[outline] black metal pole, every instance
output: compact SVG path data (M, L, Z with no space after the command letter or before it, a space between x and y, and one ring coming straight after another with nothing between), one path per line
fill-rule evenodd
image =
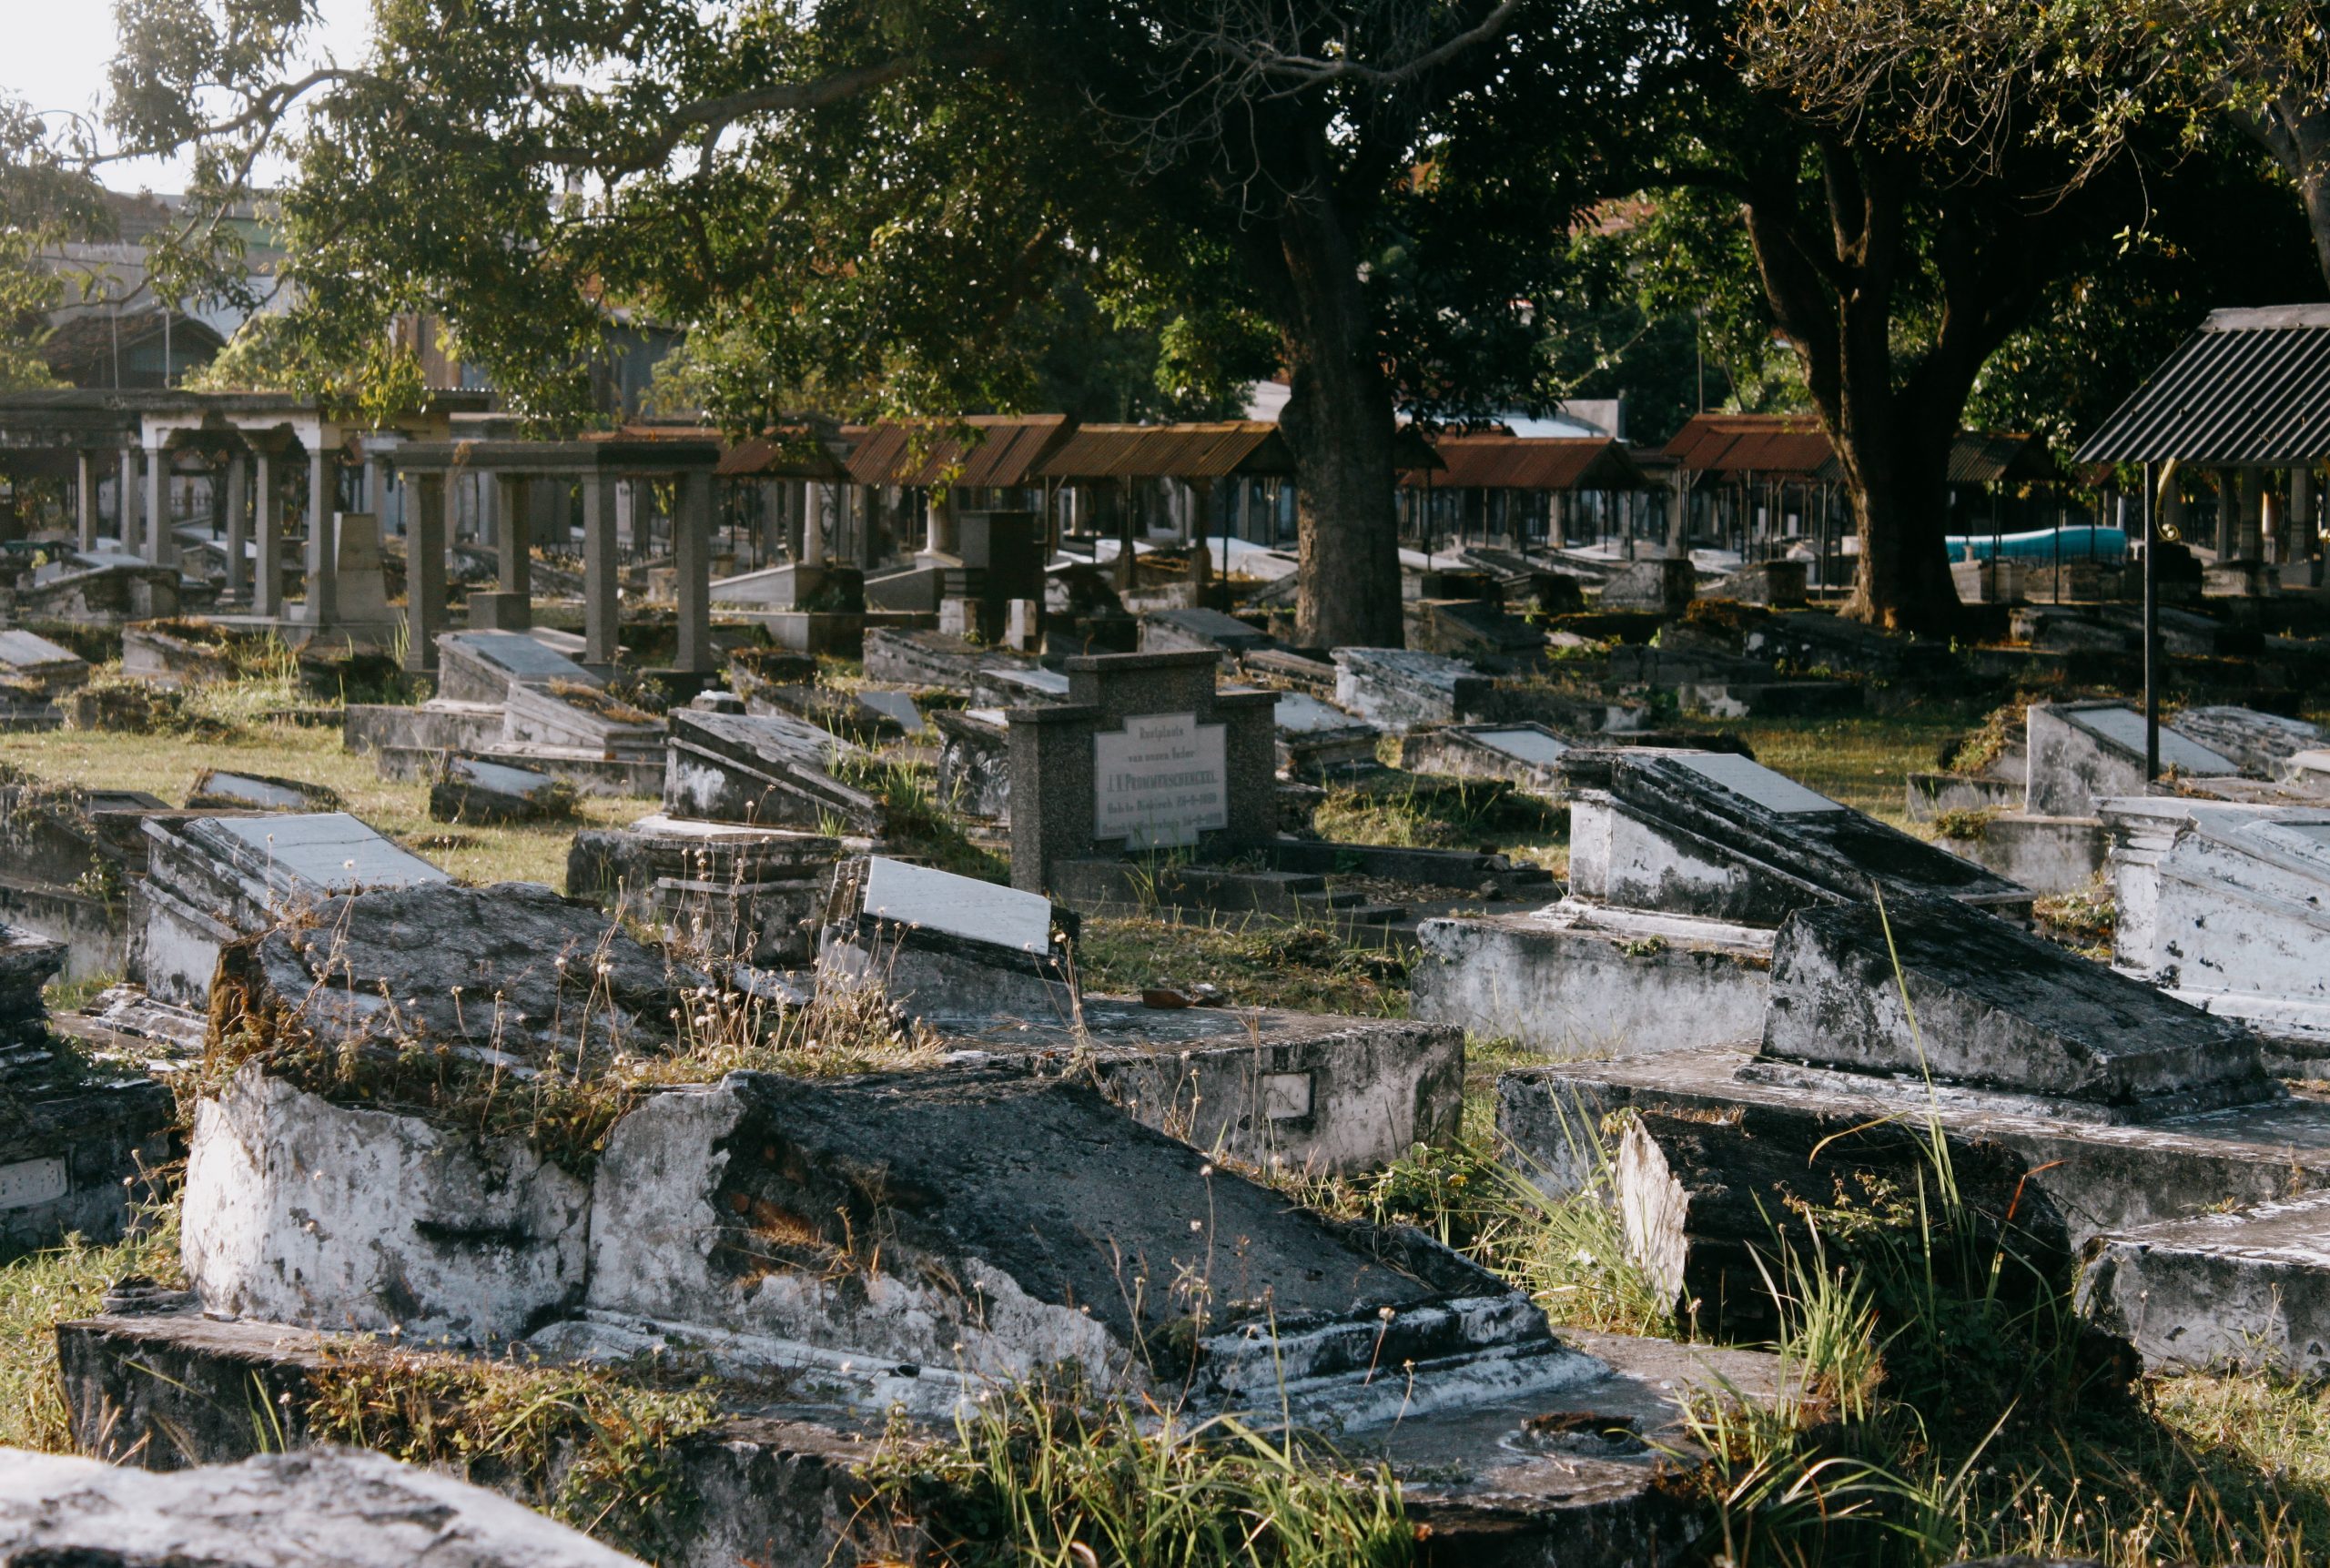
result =
M2143 562L2143 678L2146 747L2146 775L2148 786L2159 778L2158 629L2157 624L2157 534L2154 519L2156 500L2153 465L2143 464L2144 488L2143 509L2144 544Z

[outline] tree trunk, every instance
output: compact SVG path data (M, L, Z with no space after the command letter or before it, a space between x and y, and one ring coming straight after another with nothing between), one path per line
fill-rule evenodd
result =
M1839 443L1860 553L1854 588L1841 612L1889 630L1946 632L1953 628L1960 610L1944 542L1948 531L1947 441L1935 452L1929 442L1903 439L1869 451L1857 449L1877 443Z
M1284 332L1291 392L1280 423L1296 462L1300 560L1298 633L1310 647L1402 646L1403 640L1393 459L1395 419L1354 257L1333 215L1322 203L1298 197L1289 200L1280 225L1292 314Z

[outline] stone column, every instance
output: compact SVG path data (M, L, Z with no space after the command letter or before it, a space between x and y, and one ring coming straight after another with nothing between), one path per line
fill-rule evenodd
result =
M798 561L805 566L822 566L827 558L827 542L823 507L805 510L802 521L802 544ZM830 492L837 496L842 493L841 487L828 487Z
M448 627L446 581L447 535L447 478L442 472L413 473L406 482L406 495L413 505L407 518L407 564L408 584L407 642L403 666L409 674L434 674L438 665L436 636Z
M618 662L620 648L619 555L617 535L617 495L621 482L610 474L593 473L583 481L585 646L582 662L591 665L611 665Z
M224 592L228 597L239 598L248 590L249 569L246 561L246 546L249 536L246 514L249 501L248 460L238 452L227 458L226 482L226 569Z
M283 612L282 580L282 525L279 504L277 478L271 454L263 448L254 455L253 507L257 551L251 600L254 614L279 618Z
M171 527L168 483L169 468L167 452L159 445L146 448L144 557L156 564L176 564L177 555L176 542Z
M528 480L499 474L493 477L498 526L498 588L506 592L531 594L531 521L528 510Z
M97 523L96 464L90 452L84 450L76 453L76 497L77 547L84 551L94 551L96 544Z
M123 448L119 455L116 514L116 533L119 548L126 553L137 553L138 547L137 522L137 512L138 491L138 449Z
M713 502L711 473L701 470L690 471L682 478L674 530L677 610L677 650L674 668L685 673L711 673L716 666L710 633L710 563Z
M926 496L926 536L922 553L927 557L936 557L942 554L943 526L942 514L946 504L941 492L931 492Z
M304 556L305 594L304 622L321 628L333 623L337 615L337 592L333 455L319 435L315 447L309 455L308 539Z

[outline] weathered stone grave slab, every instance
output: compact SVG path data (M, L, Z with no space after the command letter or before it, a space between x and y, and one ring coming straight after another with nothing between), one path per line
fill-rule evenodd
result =
M289 909L359 888L391 888L449 881L444 872L399 847L359 820L344 813L147 819L148 874L131 894L129 973L160 1000L198 1007L208 1000L220 950L238 936L265 929Z
M968 687L973 701L983 706L1010 708L1035 703L1064 703L1070 700L1070 682L1062 673L1038 667L1021 668L1014 666L983 669L973 677Z
M12 612L17 620L112 627L135 622L170 618L178 614L187 585L176 567L152 565L139 558L110 552L74 553L35 570L28 580L20 579L13 593Z
M2309 723L2249 708L2226 705L2189 707L2176 716L2176 733L2233 761L2243 772L2264 777L2274 777L2287 760L2299 753L2323 744L2323 730Z
M1570 741L1541 723L1461 725L1410 733L1402 744L1401 763L1407 771L1459 777L1504 779L1527 792L1552 800L1563 799L1558 761L1570 748Z
M1776 560L1747 563L1736 572L1718 580L1707 590L1705 597L1779 608L1799 608L1806 602L1808 573L1807 561L1793 560Z
M87 790L50 785L26 775L0 779L0 919L66 945L65 976L70 980L124 971L128 928L127 888L146 869L147 843L140 827L145 817L171 811L159 798L139 792Z
M1347 712L1302 691L1279 692L1273 710L1277 755L1281 769L1290 778L1312 783L1375 772L1381 767L1376 750L1382 733Z
M86 683L89 673L87 663L57 643L27 631L13 628L0 631L0 672L11 679L28 682L51 693Z
M1635 610L1677 615L1688 606L1697 592L1696 570L1687 559L1658 558L1623 563L1604 582L1598 602L1605 610Z
M941 738L937 772L939 798L959 813L1008 825L1010 787L1008 720L1003 709L974 708L964 710L935 710L930 716Z
M1772 996L1763 1032L1763 1057L1863 1074L1920 1077L2073 1105L2067 1114L2131 1119L2279 1098L2283 1091L2262 1069L2255 1037L2236 1023L2203 1015L2027 932L1950 900L1919 899L1803 909L1782 926L1773 954Z
M2316 1192L2282 1202L2267 1202L2230 1213L2205 1213L2129 1229L2094 1240L2079 1282L2079 1307L2092 1320L2133 1346L2147 1367L2176 1371L2203 1371L2233 1366L2264 1366L2297 1378L2317 1378L2330 1370L2330 1293L2321 1283L2330 1273L2330 1193Z
M978 675L993 669L1034 669L1034 660L998 648L974 644L959 635L937 632L882 627L867 629L864 641L864 668L867 680L891 685L973 692ZM868 582L869 600L876 584Z
M1466 662L1437 653L1394 649L1338 648L1332 652L1336 673L1333 699L1338 706L1384 730L1398 733L1421 725L1444 725L1461 722L1477 712L1486 701L1494 682Z
M1540 623L1508 612L1495 601L1423 599L1407 603L1404 619L1409 646L1448 654L1524 661L1544 654L1546 645L1545 629Z
M836 824L847 831L873 834L883 830L882 807L875 797L836 778L829 770L838 759L862 754L859 749L816 725L782 714L750 715L677 709L671 714L664 799L665 814L768 826L817 829Z
M198 1466L161 1474L73 1456L0 1449L0 1557L11 1562L74 1563L91 1568L126 1568L143 1563L205 1563L234 1568L308 1568L327 1561L338 1568L402 1568L456 1553L463 1568L638 1568L639 1562L504 1497L436 1472L361 1450L325 1449L255 1457L232 1465Z
M502 708L501 747L515 754L539 748L546 752L572 751L609 760L651 754L663 748L666 728L662 719L610 695L600 683L570 682L561 679L540 683L512 681Z
M572 815L576 793L570 784L549 774L501 763L450 754L431 786L430 814L433 821L490 824L559 819Z
M159 1170L171 1158L167 1130L174 1117L169 1093L146 1074L96 1061L56 1037L49 1030L41 987L63 969L64 945L13 927L0 926L0 1261L63 1244L71 1233L101 1242L118 1238L143 1190L143 1173Z
M826 905L832 870L844 853L840 839L817 834L675 817L656 813L619 829L584 828L577 833L568 853L567 894L610 904L657 922L668 940L710 957L757 965L805 964L815 956L814 932Z
M2144 715L2119 703L2032 703L2028 710L2025 809L2035 815L2092 817L2097 799L2146 794L2145 763L2146 743ZM2163 724L2158 739L2161 768L2193 776L2232 775L2242 771L2235 759Z
M2330 936L2330 808L2242 804L2178 798L2142 797L2102 802L2102 820L2112 837L2111 866L2118 914L2114 937L2114 964L2208 1012L2244 1021L2272 1038L2275 1057L2295 1068L2330 1053L2330 972L2321 961Z
M1572 892L1596 904L1772 926L1798 907L1867 897L1873 886L1891 896L1933 895L2010 912L2027 912L2030 891L1823 796L1748 758L1729 754L1647 748L1571 749L1558 763L1572 801Z
M1217 610L1203 608L1181 608L1149 612L1140 617L1140 652L1210 650L1235 658L1271 645L1273 640L1268 633L1238 618Z
M513 686L545 686L556 682L579 686L603 686L605 682L581 664L524 632L505 631L466 631L441 633L437 639L440 659L438 695L451 701L501 704L509 699Z
M877 855L844 862L836 868L819 945L820 967L848 981L876 984L913 1016L1011 1012L1028 1018L1063 1018L1073 1015L1070 952L1076 919L1038 893L1004 887Z
M196 779L186 800L188 809L217 809L278 812L310 812L337 810L340 804L337 793L323 785L274 776L206 768Z

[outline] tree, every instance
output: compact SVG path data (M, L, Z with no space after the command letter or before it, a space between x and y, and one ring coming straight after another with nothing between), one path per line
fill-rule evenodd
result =
M1800 363L1807 396L1835 447L1859 544L1857 579L1846 612L1892 628L1943 630L1959 610L1945 553L1947 460L1973 386L1994 353L2040 312L2051 288L2102 239L2141 225L2144 210L2135 167L2152 147L2127 133L2103 147L2051 132L2091 120L2099 92L2082 77L2062 76L2012 21L2022 0L1973 0L1965 5L1903 6L1888 0L1841 0L1818 6L1750 0L1700 21L1701 87L1677 113L1687 129L1661 179L1734 202L1770 323Z
M692 0L387 0L370 60L287 80L297 0L129 0L116 125L135 141L204 141L227 148L208 167L226 188L250 138L280 129L303 93L313 102L297 181L282 200L305 327L320 335L373 332L395 310L440 312L522 410L550 420L575 414L575 366L593 352L598 304L619 298L716 340L722 414L741 423L806 390L868 387L886 410L941 413L1018 404L1036 388L1036 346L1011 330L1071 270L1114 320L1155 333L1176 396L1202 400L1274 362L1292 386L1284 420L1303 500L1301 622L1317 642L1396 642L1402 636L1393 493L1395 420L1543 402L1547 392L1532 302L1552 265L1547 245L1605 176L1594 140L1657 63L1656 6L1607 0L1559 8L1516 0L836 0L812 5L698 5ZM231 102L207 120L187 106L208 93Z
M58 240L98 236L107 231L107 214L96 186L51 147L42 122L21 100L0 98L0 391L53 385L55 379L38 349L47 332L47 314L66 300L69 283L47 256Z

